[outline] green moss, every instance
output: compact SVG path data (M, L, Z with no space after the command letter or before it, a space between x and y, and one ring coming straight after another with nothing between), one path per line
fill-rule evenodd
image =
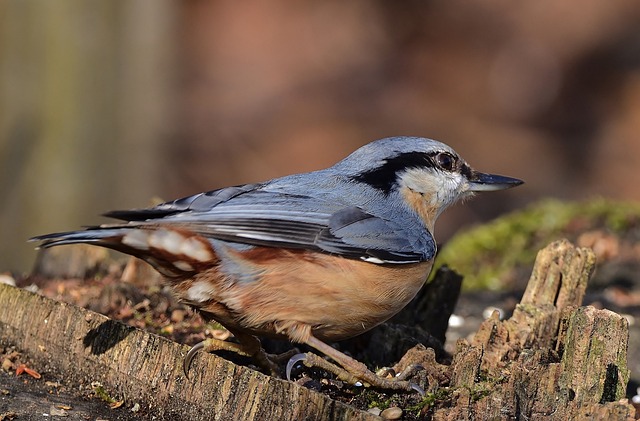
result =
M365 398L367 398L367 407L370 408L378 408L382 410L389 408L391 404L391 398L390 398L383 400L378 400L380 396L379 394L371 394Z
M104 389L103 385L97 382L93 382L95 383L92 383L92 388L96 396L100 399L107 403L112 404L118 402L117 399L115 399L109 395L107 391Z
M640 204L610 201L603 199L597 199L585 202L564 202L556 200L545 200L482 225L456 235L443 247L436 260L435 268L445 264L465 276L464 289L502 289L513 279L519 266L531 266L535 258L537 251L553 241L563 238L571 239L578 234L587 230L599 228L615 233L623 233L630 228L638 226L640 221Z
M471 389L470 392L470 398L472 402L474 402L478 401L491 394L491 390L489 386L483 383L484 384L479 385L476 387Z
M446 387L438 389L433 392L427 392L417 404L407 407L407 411L412 412L418 417L424 414L429 409L433 407L441 407L446 406L446 403L451 400L452 395L458 390L464 389L469 391L469 397L474 402L484 398L492 393L493 385L489 382L483 382L472 387L452 388Z
M452 392L450 388L442 388L432 392L428 392L422 397L421 401L414 405L407 408L408 411L413 412L418 416L426 409L430 408L434 406L439 402L443 402L449 400Z

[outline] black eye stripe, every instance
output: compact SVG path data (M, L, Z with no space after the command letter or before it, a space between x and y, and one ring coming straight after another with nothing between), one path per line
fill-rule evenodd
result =
M429 153L419 152L411 152L399 154L398 156L386 160L384 164L379 167L353 177L352 179L359 182L365 183L387 194L390 192L397 180L397 175L402 172L414 168L438 168L446 170L438 161L438 155L445 155L451 159L453 163L453 167L447 171L455 170L458 162L458 157L448 152L438 151Z

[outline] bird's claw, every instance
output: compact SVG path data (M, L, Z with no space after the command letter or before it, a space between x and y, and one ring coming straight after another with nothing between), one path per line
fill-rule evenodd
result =
M206 342L202 341L193 346L187 353L183 361L183 371L186 378L188 378L188 372L192 361L196 353L201 350L205 348L205 343Z
M409 383L410 388L418 393L422 396L426 395L425 394L425 390L420 386L414 383L410 382Z
M425 370L423 366L419 364L411 364L405 368L402 372L395 374L396 379L399 380L405 380L410 377L414 375L419 371Z
M290 358L286 366L286 376L287 380L291 381L291 372L293 368L298 362L305 361L307 358L306 354L302 353L298 353Z

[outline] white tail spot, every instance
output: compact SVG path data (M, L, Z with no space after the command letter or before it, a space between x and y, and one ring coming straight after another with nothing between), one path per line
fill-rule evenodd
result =
M152 247L160 250L164 250L171 254L176 255L180 254L180 248L186 238L177 232L164 229L159 229L154 231L149 237L148 243Z
M210 251L203 242L194 237L191 237L184 240L181 245L180 249L180 253L188 257L200 262L206 262L211 260L212 256Z
M146 231L134 229L130 231L125 235L123 237L121 241L125 245L140 250L149 250L149 237Z

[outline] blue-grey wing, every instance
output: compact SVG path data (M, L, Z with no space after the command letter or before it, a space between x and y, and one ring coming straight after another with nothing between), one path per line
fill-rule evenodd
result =
M246 185L208 192L166 203L150 209L111 212L106 215L129 221L135 225L160 224L174 224L183 226L196 233L210 238L254 245L308 249L379 263L408 263L429 260L435 255L435 245L428 231L402 229L401 225L365 211L342 201L314 197L310 194L293 194L281 191L269 191L261 185Z
M430 233L421 227L410 231L386 219L368 213L357 207L347 207L336 212L332 215L326 228L323 229L317 241L318 245L325 251L346 255L377 263L407 263L424 261L432 259L435 255L436 249L435 243Z

